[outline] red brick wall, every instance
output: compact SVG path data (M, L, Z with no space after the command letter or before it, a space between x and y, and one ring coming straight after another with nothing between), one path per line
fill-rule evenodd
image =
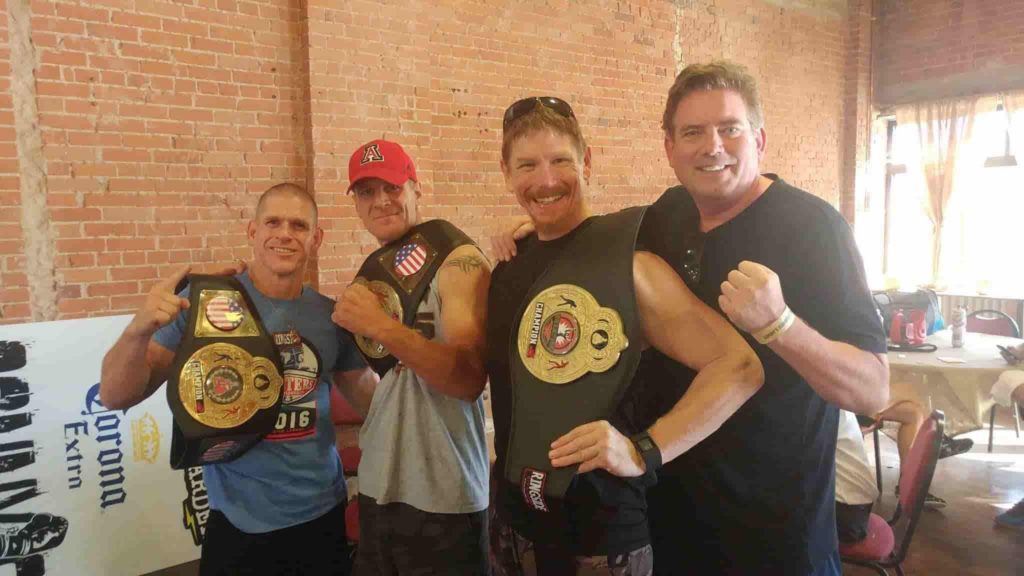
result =
M883 105L1024 87L1024 3L1017 0L881 0L879 10L879 35L875 48L876 103Z
M241 223L256 193L274 181L302 177L305 159L301 139L302 118L297 118L294 49L299 13L283 0L273 3L220 1L215 9L140 0L136 2L33 3L33 40L39 51L37 86L41 126L46 144L49 202L56 244L56 280L62 288L59 309L62 317L134 309L151 281L185 262L223 262L249 254Z
M594 151L593 205L598 213L654 199L674 178L664 159L659 125L665 95L679 65L725 56L748 64L761 81L768 134L767 169L837 204L844 186L842 144L851 106L843 74L851 41L846 1L719 0L691 1L499 2L452 0L391 2L310 0L304 5L286 0L193 2L210 7L139 0L44 2L32 3L41 128L44 134L60 317L130 312L153 280L183 262L218 263L250 254L242 231L255 195L273 181L304 178L319 200L326 239L317 261L319 286L328 294L337 293L375 243L362 229L345 194L348 155L361 142L382 136L402 142L419 163L426 216L449 218L480 240L498 218L519 212L499 173L501 112L515 98L545 92L571 100ZM10 240L0 239L4 294L0 323L29 319L24 278L19 277L17 167L5 165L6 100L0 99L0 226Z

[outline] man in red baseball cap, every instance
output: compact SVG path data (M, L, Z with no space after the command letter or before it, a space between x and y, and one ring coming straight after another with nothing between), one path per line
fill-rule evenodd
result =
M360 432L359 497L360 536L355 569L361 576L383 574L482 574L487 572L486 510L488 505L488 460L481 393L484 387L485 314L491 266L470 238L444 220L420 221L418 203L421 193L414 163L398 143L376 139L356 149L349 162L350 191L360 220L382 245L363 262L355 281L342 295L331 318L351 332L368 363L381 376Z
M349 173L350 183L348 191L353 194L357 211L366 228L382 243L390 242L400 237L411 227L419 223L418 200L422 194L413 161L398 143L378 139L361 146L352 155L349 162Z

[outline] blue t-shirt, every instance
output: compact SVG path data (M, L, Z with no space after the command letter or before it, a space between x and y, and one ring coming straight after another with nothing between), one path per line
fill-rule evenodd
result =
M233 462L204 466L204 477L211 508L222 512L238 529L248 533L262 533L303 523L321 516L346 499L346 488L340 460L335 448L335 431L330 416L330 389L334 372L361 368L365 365L349 333L330 321L335 302L305 285L299 298L286 300L268 298L255 289L247 273L238 276L258 310L265 327L273 334L281 354L284 367L283 401L274 432ZM175 321L159 330L152 339L169 350L176 350L186 329L187 315L182 312ZM188 297L188 289L181 296Z

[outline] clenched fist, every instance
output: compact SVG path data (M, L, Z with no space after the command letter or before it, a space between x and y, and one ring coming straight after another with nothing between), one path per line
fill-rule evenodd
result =
M778 276L770 269L758 263L747 261L741 261L737 268L729 273L726 281L721 284L720 307L734 325L749 333L755 333L771 324L782 315L786 308Z
M379 335L400 320L385 311L384 297L373 292L363 284L355 283L348 286L336 303L334 312L331 317L335 323L355 334L367 337L373 340L379 340Z

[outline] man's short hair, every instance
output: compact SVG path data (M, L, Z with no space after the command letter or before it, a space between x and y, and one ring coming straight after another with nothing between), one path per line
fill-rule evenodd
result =
M508 163L512 145L515 141L531 132L548 129L554 132L568 136L572 140L581 159L587 146L579 125L575 118L563 116L539 103L533 110L515 119L503 130L502 153L502 160Z
M698 91L729 90L735 92L741 96L746 106L750 125L755 131L763 127L763 118L757 82L746 67L740 64L725 60L721 60L703 64L693 64L686 67L680 72L669 91L661 126L667 135L672 136L674 117L679 104L689 94Z
M284 182L272 186L262 193L257 203L254 218L258 218L267 199L273 196L286 195L297 197L309 203L313 211L313 219L314 225L317 221L318 215L318 207L315 200L302 185L289 182Z

